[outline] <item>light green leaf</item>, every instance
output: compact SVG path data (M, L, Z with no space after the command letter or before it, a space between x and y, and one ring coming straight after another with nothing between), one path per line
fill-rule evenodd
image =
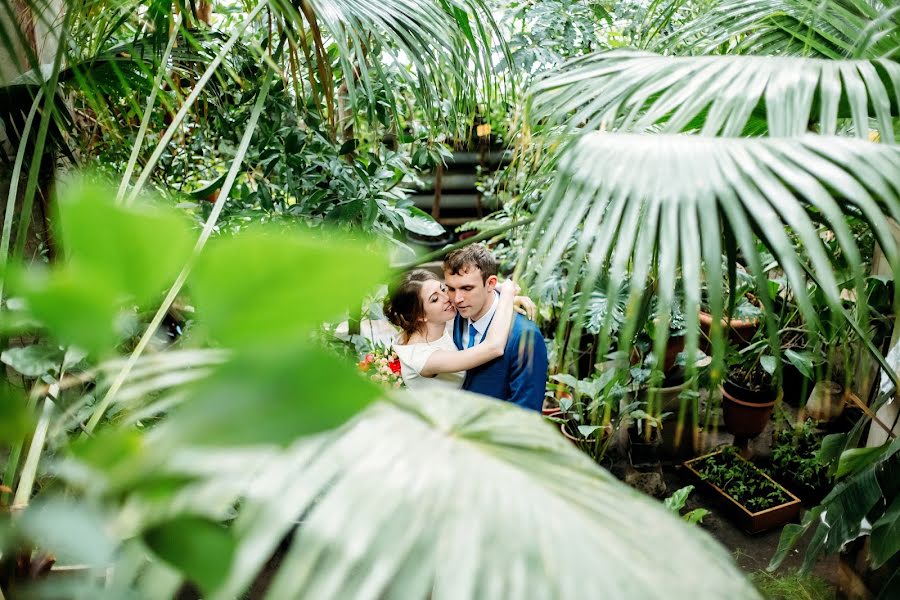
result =
M414 233L427 236L440 236L446 233L444 227L436 221L428 214L416 207L412 206L398 211L402 217L405 228Z
M104 278L69 267L48 272L32 270L13 281L13 286L26 300L29 313L48 328L59 342L80 347L94 353L101 354L107 351L115 344L117 337L114 321L118 311L117 292Z
M776 366L776 360L774 356L769 355L765 355L760 358L760 363L763 369L770 375L774 374Z
M616 596L622 598L759 598L725 549L700 528L689 526L654 500L629 488L598 466L534 414L503 402L460 391L436 390L425 395L403 392L376 404L336 431L302 440L266 462L233 527L240 545L227 581L209 600L229 600L242 595L286 535L292 542L268 591L269 598L551 598L564 600ZM236 471L210 469L217 481L232 480Z
M203 518L188 516L181 516L146 530L143 535L144 540L157 556L181 571L207 593L215 588L227 576L235 550L235 541L226 528Z
M677 514L678 514L685 504L689 495L694 489L694 485L688 485L677 490L670 496L664 500L664 505L670 510Z
M802 375L808 379L813 379L813 363L810 354L806 352L799 352L789 349L788 349L783 352L785 356L789 361Z
M692 524L696 524L701 523L704 517L709 514L710 511L704 508L698 508L692 510L685 514L682 518L686 523Z
M68 186L60 195L59 205L62 239L70 260L83 272L106 281L111 288L133 297L140 303L149 301L169 287L187 260L194 241L188 223L177 212L145 204L133 204L127 208L113 204L116 190L91 182L83 181Z
M213 239L198 261L190 282L191 289L196 298L199 318L219 341L237 347L256 346L301 340L313 328L325 320L337 317L358 303L363 296L388 277L388 264L385 254L378 248L365 243L340 237L297 233L267 233L253 228L233 237Z
M863 448L854 448L846 450L841 454L837 469L836 476L839 478L858 473L880 460L889 446L883 444L882 446Z
M239 355L221 366L192 390L189 398L175 415L157 430L165 445L184 443L200 446L216 446L266 444L288 444L305 435L322 431L341 424L380 395L382 390L355 372L354 368L322 350L307 345L300 347L281 347Z
M40 501L28 508L17 525L19 532L41 548L57 555L60 562L72 564L85 564L101 567L106 566L113 557L114 546L112 540L105 532L107 528L101 515L88 507L59 499Z

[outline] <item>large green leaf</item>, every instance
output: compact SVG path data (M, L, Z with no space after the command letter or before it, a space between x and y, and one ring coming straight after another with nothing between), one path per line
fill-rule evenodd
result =
M229 531L222 526L202 518L183 516L157 525L144 533L144 539L149 547L164 560L179 569L204 590L208 591L212 589L225 577L234 552L234 541Z
M239 597L284 537L296 528L292 543L268 592L268 597L415 598L757 598L756 594L723 548L697 527L688 527L657 502L629 488L590 461L536 415L497 401L465 393L435 391L424 397L401 393L392 402L375 405L338 431L301 442L278 457L268 459L234 526L238 547L228 579L212 598ZM226 472L215 473L210 462L210 476L229 477Z
M730 53L767 54L817 56L836 58L882 57L896 59L900 52L900 7L894 2L879 2L874 0L726 0L714 5L694 21L683 26L659 44L665 49L685 45L693 52L714 53L724 46L729 46Z
M658 127L664 132L675 133L694 128L710 135L737 136L748 128L754 115L765 118L765 124L771 136L799 135L809 130L810 123L816 123L817 132L828 135L836 134L839 118L852 118L856 137L868 138L870 118L874 119L883 141L893 143L896 136L891 118L900 114L900 64L888 59L858 60L834 60L791 57L745 56L714 56L680 57L625 50L594 53L574 60L536 83L531 91L531 118L533 122L564 122L589 129L645 131Z
M831 253L817 232L822 223L832 229L860 288L863 284L860 252L845 220L848 214L863 218L874 232L896 274L900 269L896 245L885 224L900 215L900 150L894 147L843 138L818 136L748 139L682 135L592 133L583 134L559 159L557 184L546 196L523 252L522 269L532 281L545 282L561 263L579 277L581 289L591 290L602 275L609 284L606 297L618 297L622 288L629 287L631 302L652 288L664 313L675 292L676 272L681 274L687 320L698 313L703 273L709 281L720 281L723 224L734 234L736 245L756 278L759 298L769 301L769 281L763 276L760 240L781 266L807 323L816 326L818 313L807 293L807 269L817 279L828 303L840 307ZM722 313L722 302L709 295L712 312ZM635 321L640 313L629 308L628 319ZM802 244L804 257L795 250L796 243ZM570 240L579 240L574 252ZM720 289L711 284L710 295Z
M104 279L111 287L144 303L162 293L173 281L188 258L194 240L186 220L175 212L146 204L134 204L126 208L114 205L115 189L83 180L67 188L60 196L59 203L61 234L69 260L83 272Z
M97 354L103 354L115 345L118 335L114 320L120 308L119 301L121 291L111 286L108 280L95 272L81 272L72 265L47 272L33 269L14 278L12 289L24 297L27 303L28 312L49 329L58 341L67 345L71 344Z
M873 525L871 535L871 552L873 568L877 569L900 551L900 496L896 496L883 516Z
M199 259L190 281L191 290L196 298L200 321L207 326L216 339L238 347L301 340L322 321L340 316L388 276L388 265L384 252L370 244L343 238L295 232L280 233L249 229L236 236L213 239Z
M300 437L340 425L379 395L381 389L354 372L353 367L319 349L302 346L280 346L266 351L260 350L239 355L219 367L207 378L195 385L187 400L176 414L154 432L154 439L166 446L189 443L204 446L222 446L265 444L288 444Z

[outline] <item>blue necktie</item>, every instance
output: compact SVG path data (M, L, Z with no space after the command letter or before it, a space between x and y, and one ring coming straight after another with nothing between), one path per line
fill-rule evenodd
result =
M475 339L477 335L477 331L473 324L470 324L469 329L469 337L468 344L467 348L472 348L475 343Z

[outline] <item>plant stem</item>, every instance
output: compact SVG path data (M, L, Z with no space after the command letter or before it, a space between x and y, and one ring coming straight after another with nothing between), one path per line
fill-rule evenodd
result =
M121 203L135 167L152 114L152 110L167 67L169 57L181 26L181 14L176 16L167 46L162 56L157 74L155 77L152 90L148 98L138 133L132 148L132 152L119 186L116 197L116 203Z
M239 147L214 206L194 247L192 255L182 270L133 351L85 426L85 430L89 435L94 430L152 338L187 279L197 258L208 240L221 213L248 150L251 139L271 86L273 69L269 67L264 76L264 80Z
M36 95L29 112L24 126L12 173L4 220L2 235L0 239L0 307L2 302L9 248L17 194L27 143L38 107L43 94L43 88Z
M140 174L131 192L127 197L124 203L129 204L135 199L151 174L163 153L188 112L195 102L223 60L225 56L233 47L244 32L267 4L268 0L261 0L242 23L236 27L231 36L219 51L184 102L182 106L161 138Z
M54 406L50 396L45 396L42 412L31 443L22 471L11 508L13 510L25 508L28 504L32 492L40 457L42 453Z
M409 263L396 267L394 271L401 272L416 267L444 256L455 250L459 249L474 243L480 242L498 235L515 228L530 224L534 219L532 216L479 234L424 255Z

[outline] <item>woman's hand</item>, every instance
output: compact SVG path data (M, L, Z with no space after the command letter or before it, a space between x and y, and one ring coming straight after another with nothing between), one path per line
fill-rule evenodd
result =
M528 296L516 296L514 300L514 310L519 313L527 317L528 319L533 321L536 313L536 305Z

